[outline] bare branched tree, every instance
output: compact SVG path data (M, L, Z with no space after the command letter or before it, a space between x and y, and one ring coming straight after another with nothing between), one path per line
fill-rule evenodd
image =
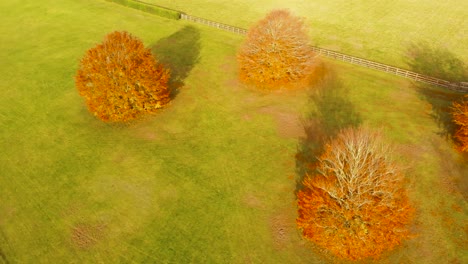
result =
M409 236L409 232L405 227L411 220L413 212L403 187L403 176L396 163L391 160L392 149L384 143L380 133L360 128L358 129L347 129L340 132L337 137L325 146L325 150L317 165L315 175L308 175L304 180L304 189L298 193L299 216L297 222L305 237L341 257L354 260L372 256L377 257L384 251L390 249L399 244L401 240Z

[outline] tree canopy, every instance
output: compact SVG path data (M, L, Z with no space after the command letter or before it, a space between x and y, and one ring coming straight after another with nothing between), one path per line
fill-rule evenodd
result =
M287 10L277 10L270 13L251 28L249 29L246 40L240 49L237 56L240 73L240 80L247 84L253 85L260 88L267 89L277 89L283 87L292 87L305 81L312 71L313 53L310 47L309 40L303 19L292 15Z
M77 88L81 96L85 98L89 111L102 120L108 122L125 122L136 118L145 113L153 113L169 102L169 93L167 85L170 75L169 71L156 61L149 48L145 48L142 41L128 33L116 31L107 35L102 43L88 50L82 59L75 79Z
M297 225L302 231L304 237L338 256L346 259L355 260L371 257L378 257L381 253L394 247L410 236L407 226L412 219L413 211L403 187L403 176L397 165L390 159L391 149L383 143L380 134L362 128L356 129L349 128L340 132L336 138L326 144L324 153L320 156L315 175L307 175L303 181L304 188L298 193L298 212Z

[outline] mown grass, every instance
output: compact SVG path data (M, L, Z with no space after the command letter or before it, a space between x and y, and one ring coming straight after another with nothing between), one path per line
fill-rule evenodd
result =
M286 8L301 16L305 17L307 23L310 27L310 34L314 45L397 66L408 68L406 58L411 56L411 48L422 43L428 43L429 48L451 52L462 61L468 61L467 33L468 21L464 10L468 9L468 2L461 0L438 1L422 0L415 1L401 0L397 1L383 0L370 0L355 2L343 0L316 1L288 0L273 1L269 0L258 0L253 5L251 1L243 0L229 1L225 0L219 1L203 0L195 1L173 0L143 0L147 2L169 7L194 15L237 26L247 28L273 9Z
M306 122L323 118L331 131L353 123L384 128L388 139L397 144L402 163L412 167L408 172L410 194L418 209L417 223L414 228L418 236L385 258L382 262L439 263L449 260L466 262L466 237L463 225L467 209L463 186L467 169L461 156L453 151L450 141L436 134L442 129L432 115L432 105L440 105L447 100L431 101L408 81L372 71L325 60L327 71L321 71L310 90L266 94L244 88L237 83L235 53L243 37L208 28L165 19L102 1L71 1L34 3L26 1L0 2L0 10L10 10L2 16L0 33L6 41L0 41L1 80L0 117L0 262L13 263L284 263L326 262L303 242L294 227L296 179L299 175L295 157L300 148L318 144L313 132L304 140L293 119L300 117ZM140 37L174 72L175 80L170 84L178 90L170 106L150 118L125 126L106 125L91 116L76 91L73 80L79 60L87 50L112 30L126 30ZM314 97L315 90L334 91L320 77L332 71L341 92L325 96L321 102ZM350 123L345 115L351 110L356 122Z

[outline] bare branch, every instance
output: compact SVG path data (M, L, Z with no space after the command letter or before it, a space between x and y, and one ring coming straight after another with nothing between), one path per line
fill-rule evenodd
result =
M379 132L374 132L361 128L343 130L338 134L337 138L329 142L325 147L324 153L318 158L317 175L308 175L303 183L305 187L298 195L299 215L297 222L305 237L328 249L337 255L345 258L354 260L372 256L376 257L386 250L390 249L409 236L409 232L405 227L411 220L413 210L402 187L402 174L398 167L391 159L392 149L383 143L383 139Z

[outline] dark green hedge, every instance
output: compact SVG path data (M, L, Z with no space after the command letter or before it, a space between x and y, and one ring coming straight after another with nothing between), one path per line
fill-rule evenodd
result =
M176 20L180 19L181 13L181 12L153 5L144 3L139 1L129 0L106 0L112 2L113 2L124 5L125 6L136 9L153 14L172 19L176 19Z

